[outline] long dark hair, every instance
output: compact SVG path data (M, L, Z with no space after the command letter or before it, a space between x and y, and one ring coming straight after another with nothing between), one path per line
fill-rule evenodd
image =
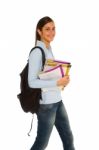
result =
M46 16L42 18L38 21L36 28L36 31L35 43L36 45L37 40L41 40L41 38L38 32L37 33L38 28L40 30L42 30L43 26L48 23L50 22L54 22L50 17Z

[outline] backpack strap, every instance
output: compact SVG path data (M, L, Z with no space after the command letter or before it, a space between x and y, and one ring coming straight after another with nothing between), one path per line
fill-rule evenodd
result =
M45 62L46 57L45 59L45 53L43 49L39 46L36 46L32 48L29 54L30 56L30 54L33 50L37 48L41 50L42 56L42 70L43 70Z
M30 135L30 133L32 129L33 125L34 113L32 119L31 123L31 127L28 133L27 133L29 137Z

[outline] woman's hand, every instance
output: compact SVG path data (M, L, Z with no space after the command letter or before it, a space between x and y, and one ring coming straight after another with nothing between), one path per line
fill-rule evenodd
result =
M63 87L67 86L70 81L70 77L69 76L65 76L63 77L57 81L57 86L65 86Z

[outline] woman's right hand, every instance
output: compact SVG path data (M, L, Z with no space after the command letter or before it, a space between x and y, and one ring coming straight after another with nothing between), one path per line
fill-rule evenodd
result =
M69 83L70 79L69 76L65 76L63 77L57 81L57 86L65 86Z

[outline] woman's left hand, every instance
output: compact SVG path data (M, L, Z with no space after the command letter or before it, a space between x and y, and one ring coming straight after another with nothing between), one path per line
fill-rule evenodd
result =
M62 90L64 90L64 89L68 84L70 81L70 76L69 79L66 85L64 86L63 86Z

